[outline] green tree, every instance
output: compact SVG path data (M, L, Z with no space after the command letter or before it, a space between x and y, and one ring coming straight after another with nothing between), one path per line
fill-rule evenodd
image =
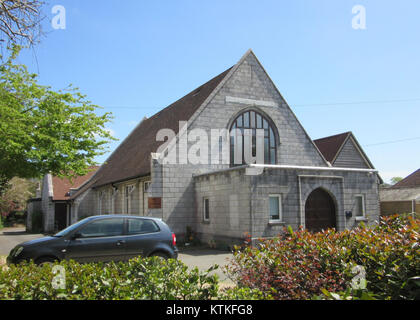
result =
M404 179L401 177L394 177L390 179L392 185L394 185L401 181L402 180Z
M24 65L18 65L14 63L19 52L20 47L13 47L10 51L10 56L0 67L0 197L4 192L9 182L13 177L30 178L39 178L48 173L63 177L71 177L86 174L89 166L95 165L94 158L105 153L110 140L115 140L105 127L112 117L109 112L97 116L98 106L94 105L76 88L70 86L64 90L54 91L49 87L38 84L36 74L31 74Z
M41 22L46 17L42 11L42 7L46 4L42 1L38 0L0 0L0 44L6 45L9 44L21 44L31 46L38 42L41 36L43 35Z
M26 179L15 177L9 182L8 187L0 198L0 214L4 217L8 216L11 212L19 210L24 210L26 207L27 200L35 196L37 187L40 182L33 179Z

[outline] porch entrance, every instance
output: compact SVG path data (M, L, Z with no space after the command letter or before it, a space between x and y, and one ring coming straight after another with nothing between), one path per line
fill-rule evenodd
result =
M332 228L336 228L336 210L335 206L334 201L330 195L326 191L321 188L318 188L311 193L308 197L305 206L305 223L306 229L312 232L318 232L324 229Z

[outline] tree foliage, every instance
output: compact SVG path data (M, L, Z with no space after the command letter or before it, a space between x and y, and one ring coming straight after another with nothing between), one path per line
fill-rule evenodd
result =
M42 34L41 23L44 17L40 8L44 5L44 1L34 0L0 0L0 41L6 44L12 44L33 45L39 38Z
M3 195L0 196L0 214L4 217L8 216L11 212L25 209L27 200L34 196L39 182L33 180L14 177L8 184L7 188L4 190Z
M404 179L401 177L394 177L390 179L392 185L394 185L401 181L402 180Z
M98 106L94 105L76 88L70 86L64 90L55 91L50 87L38 84L36 74L31 74L24 65L19 65L14 63L19 52L19 47L14 47L11 51L10 57L0 66L0 181L3 186L11 179L16 176L24 178L36 178L48 173L59 176L73 177L86 174L89 166L95 165L94 158L104 153L108 142L114 139L105 126L111 119L111 113L97 114ZM0 195L4 189L0 187Z

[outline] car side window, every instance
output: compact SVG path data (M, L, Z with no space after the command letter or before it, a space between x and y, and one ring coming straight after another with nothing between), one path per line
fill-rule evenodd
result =
M124 219L118 219L108 219L95 221L87 225L86 227L82 228L79 232L82 238L103 237L119 236L123 234Z
M159 228L154 221L146 219L128 219L128 228L127 233L131 235L134 234L138 234L149 233L158 232Z

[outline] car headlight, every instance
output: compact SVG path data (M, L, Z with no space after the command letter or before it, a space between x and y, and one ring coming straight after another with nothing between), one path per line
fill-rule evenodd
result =
M23 250L25 248L21 247L18 247L14 253L14 257L18 257Z

